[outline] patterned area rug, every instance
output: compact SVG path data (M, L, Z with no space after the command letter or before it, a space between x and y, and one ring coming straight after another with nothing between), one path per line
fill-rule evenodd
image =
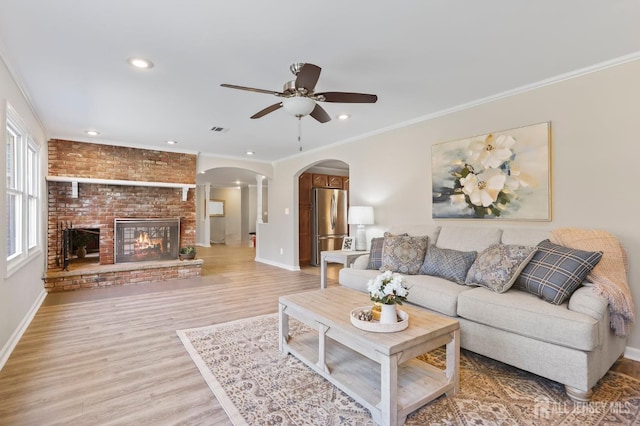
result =
M200 328L177 331L178 335L208 384L234 425L374 425L368 411L348 396L292 356L285 356L278 351L278 322L277 313ZM610 372L596 385L591 403L575 403L566 396L562 385L467 351L461 350L460 392L453 398L443 396L411 414L407 419L406 425L627 425L640 424L640 381L620 373ZM424 361L443 368L444 350L436 350L421 357ZM291 318L290 335L302 332L306 327Z

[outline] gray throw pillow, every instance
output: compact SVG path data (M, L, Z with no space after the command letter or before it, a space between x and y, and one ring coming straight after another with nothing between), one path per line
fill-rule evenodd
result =
M465 252L451 249L441 249L430 243L423 263L419 271L419 274L434 276L440 277L463 285L469 269L476 259L477 253L476 251Z
M371 239L371 246L369 256L369 262L366 269L372 269L379 270L382 264L382 250L384 239L384 237L376 237Z
M563 304L581 284L589 272L595 267L602 257L602 252L592 252L568 248L552 243L547 239L538 244L536 253L521 273L516 282L515 288L534 294L551 303L558 305Z
M424 260L425 254L427 250L428 240L428 236L386 236L383 243L381 272L389 270L395 272L412 275L417 274Z
M517 245L509 245L495 244L482 251L478 256L476 260L469 270L465 283L469 285L478 285L499 293L503 293L510 289L523 269L531 259L536 251L536 247Z

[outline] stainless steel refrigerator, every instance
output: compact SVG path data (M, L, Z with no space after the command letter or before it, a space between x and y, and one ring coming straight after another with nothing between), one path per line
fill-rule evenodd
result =
M312 250L311 263L316 266L320 265L320 255L321 251L334 250L340 250L342 246L343 238L348 235L347 212L347 191L338 189L314 188L312 191Z

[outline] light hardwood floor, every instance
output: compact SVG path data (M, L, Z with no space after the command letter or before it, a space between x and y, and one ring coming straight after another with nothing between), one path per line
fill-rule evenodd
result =
M255 250L250 248L216 245L210 248L198 248L198 257L204 259L202 278L79 291L49 295L0 374L0 425L161 425L174 424L230 425L229 420L209 389L176 335L175 330L203 326L277 311L277 300L280 295L319 288L319 268L309 267L300 272L293 272L254 262ZM623 360L613 368L640 378L640 363ZM333 264L329 266L328 285L337 285L337 272L343 265Z

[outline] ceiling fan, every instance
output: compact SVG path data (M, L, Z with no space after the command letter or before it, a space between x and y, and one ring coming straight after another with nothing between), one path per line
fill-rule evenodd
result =
M282 108L291 114L299 118L309 115L321 123L331 121L329 114L316 102L355 103L376 103L377 95L346 92L329 92L315 93L314 90L322 69L314 64L306 63L295 63L290 66L291 71L297 78L285 84L282 92L221 83L222 87L237 89L269 94L284 98L282 101L269 106L250 117L256 119Z

